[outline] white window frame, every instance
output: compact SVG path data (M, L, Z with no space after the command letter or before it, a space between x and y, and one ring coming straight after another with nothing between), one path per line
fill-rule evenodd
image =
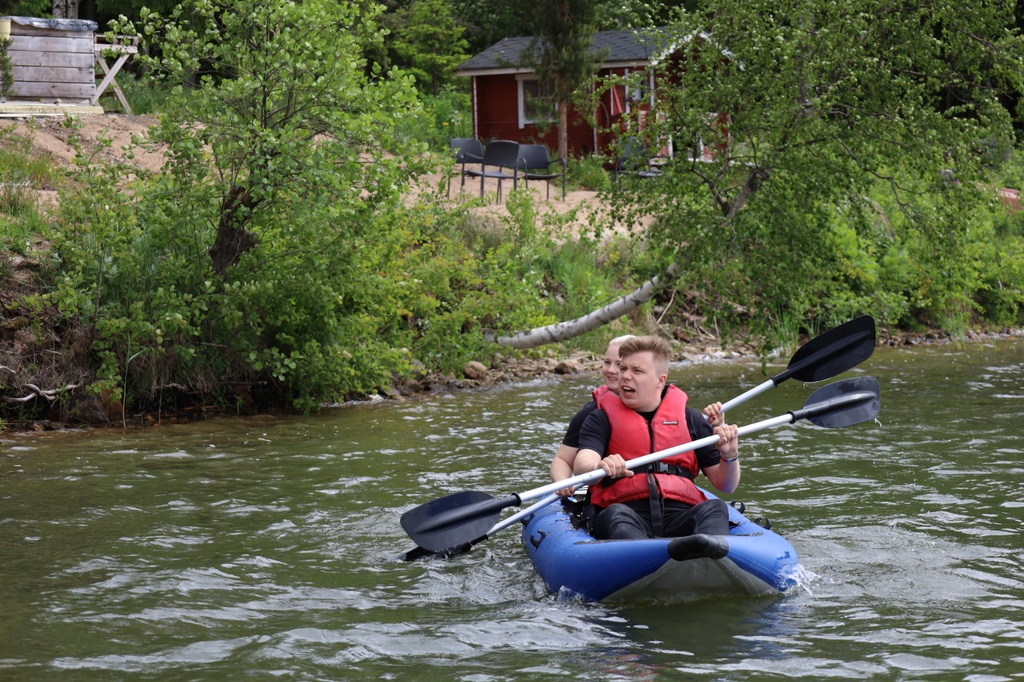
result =
M518 127L522 129L529 125L538 123L536 117L527 117L526 96L526 90L525 83L530 82L539 84L539 78L532 74L521 74L516 76L517 82L518 116Z

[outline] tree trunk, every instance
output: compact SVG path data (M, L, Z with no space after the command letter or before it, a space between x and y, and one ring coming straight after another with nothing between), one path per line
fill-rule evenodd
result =
M493 340L500 345L508 346L519 349L528 349L577 337L620 318L636 309L642 304L652 299L659 290L673 281L679 276L681 269L673 263L663 275L654 277L630 294L612 303L575 320L566 321L504 337L498 337Z
M260 202L253 200L250 193L244 187L234 186L222 200L217 234L214 245L209 249L215 272L222 277L229 268L237 264L243 254L256 246L259 242L257 234L245 229L246 217Z
M52 0L51 9L54 18L63 19L74 19L78 18L78 0Z
M564 101L559 103L558 108L559 123L558 134L559 147L558 152L559 158L568 160L568 119L569 103Z

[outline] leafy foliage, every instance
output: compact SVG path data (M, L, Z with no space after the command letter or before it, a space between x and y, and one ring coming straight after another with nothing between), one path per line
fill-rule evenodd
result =
M395 121L416 110L410 80L396 72L385 78L362 59L364 45L382 40L381 28L358 4L325 0L297 5L286 2L233 3L230 7L201 1L174 9L170 20L144 12L144 35L162 44L162 58L149 60L154 76L176 85L175 99L151 137L168 148L165 172L132 188L134 201L108 195L125 191L110 169L84 167L80 182L89 186L89 193L68 198L66 220L77 228L54 239L69 288L54 295L63 310L87 312L96 320L102 384L150 386L183 385L207 394L232 384L287 397L303 408L350 394L370 392L410 363L408 351L385 331L391 312L389 290L399 285L381 275L402 245L389 218L414 168L387 153ZM182 85L197 80L194 90Z
M388 22L394 35L390 45L398 57L397 64L413 75L422 91L436 95L444 88L456 83L455 68L468 58L468 42L463 38L464 28L456 22L451 2L447 0L413 0L408 5L388 15Z
M592 54L591 46L597 27L597 17L593 0L539 0L537 6L536 25L530 50L525 52L539 78L542 93L549 97L557 111L559 150L559 158L568 158L568 109L576 93L590 84L597 72L603 56Z
M0 37L0 97L4 97L10 92L14 85L13 68L13 63L9 54L9 48L12 43L11 37Z
M172 11L171 20L150 14L143 33L162 44L162 57L148 59L152 75L173 88L173 96L149 142L166 148L166 163L161 174L139 174L127 166L82 155L71 185L61 199L59 221L43 234L52 246L46 274L55 287L30 302L39 318L60 319L67 338L88 338L89 390L125 405L179 404L197 397L238 403L289 401L301 409L375 391L419 367L447 371L492 353L491 334L551 321L544 298L545 270L536 264L551 257L525 194L509 200L520 207L507 230L477 230L465 209L451 209L425 195L414 205L406 205L405 194L420 163L419 148L398 124L421 111L410 79L394 69L386 75L358 56L383 35L373 13L364 14L358 5L321 0L296 6L284 1L232 5L238 16L202 0ZM245 236L223 260L216 257L225 232Z
M629 213L655 217L650 238L665 246L665 257L686 264L686 285L712 291L745 305L743 319L722 312L723 321L779 329L786 314L827 324L844 320L853 312L874 312L887 325L920 321L961 330L977 308L973 298L981 286L974 218L986 199L978 189L986 174L986 157L978 152L981 140L1012 137L1010 114L1000 97L1022 89L1021 38L1012 28L1012 9L999 2L961 3L939 2L917 7L860 0L848 3L795 0L787 2L703 2L698 12L683 14L667 39L659 70L659 114L644 130L651 148L660 148L671 136L677 155L661 177L630 197Z
M467 361L497 358L493 337L567 319L607 304L672 262L684 264L680 288L695 294L719 325L785 340L868 311L886 325L961 330L978 318L1007 327L1024 323L1024 213L1009 213L993 198L995 186L1021 187L1024 165L1013 148L1013 94L1021 89L1020 38L998 2L961 6L945 0L917 10L858 0L840 5L822 0L598 4L597 19L635 26L685 5L660 57L659 115L631 122L657 150L671 138L676 154L661 176L601 194L614 205L610 219L638 228L631 240L596 222L579 232L579 215L541 216L526 192L512 191L501 224L428 193L409 201L410 182L429 161L428 146L447 155L447 139L469 133L469 97L462 88L417 73L417 83L394 62L386 68L366 56L389 54L380 8L332 0L227 3L197 0L159 14L140 9L151 50L145 64L157 81L131 84L165 111L150 140L166 151L166 167L158 176L81 152L66 183L42 163L26 163L13 139L0 133L0 175L17 180L0 188L1 250L18 254L38 234L51 248L39 274L48 291L10 304L58 354L40 344L36 357L60 357L41 385L82 384L119 409L215 401L240 405L286 401L302 409L383 389L400 377L425 371L456 371ZM491 2L465 4L466 36L477 39L487 17L518 17L503 27L516 35L533 31L529 5ZM438 39L437 56L455 60L458 29L442 35L407 24L401 60L429 75L431 61L412 64ZM60 215L45 223L20 186L61 189ZM571 166L575 184L611 190L598 158ZM393 3L408 17L440 5L429 0ZM601 347L608 329L569 343Z

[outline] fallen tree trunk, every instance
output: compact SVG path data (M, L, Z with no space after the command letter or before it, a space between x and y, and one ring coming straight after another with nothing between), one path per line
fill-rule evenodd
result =
M492 339L500 345L521 349L529 349L574 338L607 324L626 315L653 298L658 291L672 282L679 276L681 269L673 263L663 275L653 277L633 292L609 304L582 317L510 335Z

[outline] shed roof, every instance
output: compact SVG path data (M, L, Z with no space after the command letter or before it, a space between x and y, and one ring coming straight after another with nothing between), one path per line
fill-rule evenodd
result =
M645 65L650 63L660 51L656 37L661 33L661 29L645 29L640 31L626 30L602 31L595 34L591 48L591 54L603 55L605 66ZM533 42L535 38L528 36L505 38L460 65L457 69L457 75L479 75L483 72L498 73L531 72L533 68L524 63L523 55Z

